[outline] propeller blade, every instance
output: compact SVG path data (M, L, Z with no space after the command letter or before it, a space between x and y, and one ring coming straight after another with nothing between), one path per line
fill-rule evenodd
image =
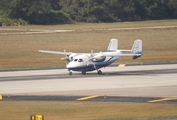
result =
M93 49L91 49L91 57L93 57Z
M70 54L66 54L64 58L61 58L61 60L66 60L70 61L70 56L72 53L71 51ZM66 53L67 53L65 49L62 50Z
M65 48L64 51L65 52L66 52Z
M61 60L66 60L66 58L61 58Z
M96 65L92 62L93 65L96 70Z
M96 70L96 65L94 64L92 60L93 60L93 48L91 51L91 55L90 56L88 55L86 56L90 59L89 60L87 64L88 67L89 64L93 64L93 65Z
M88 67L90 63L88 61L87 65Z

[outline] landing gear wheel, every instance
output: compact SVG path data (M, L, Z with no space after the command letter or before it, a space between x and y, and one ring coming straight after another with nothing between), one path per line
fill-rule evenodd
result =
M71 70L69 73L70 77L72 74Z
M100 75L102 74L102 71L100 70L99 69L97 73Z
M83 70L82 73L84 76L86 73L86 71Z

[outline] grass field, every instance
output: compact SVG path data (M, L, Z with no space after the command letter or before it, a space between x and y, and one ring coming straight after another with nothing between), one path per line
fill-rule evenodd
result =
M123 63L128 63L161 62L170 62L177 61L177 27L167 28L151 28L131 29L127 30L122 28L152 27L157 26L177 26L177 20L163 20L161 21L154 21L136 22L114 23L104 23L96 24L82 23L67 25L45 26L24 26L2 27L0 29L0 69L9 69L28 68L51 67L65 66L66 62L59 59L64 56L46 54L38 53L39 48L40 49L48 50L63 51L64 48L68 51L77 52L90 52L92 48L95 52L106 51L108 45L111 38L117 38L119 41L119 49L131 49L133 43L135 39L143 39L143 50L144 56L138 60L132 60L131 57L123 57L116 62L116 64ZM19 32L27 32L45 30L76 30L73 32L61 33L39 34L36 33L32 34L19 34ZM111 30L111 27L115 29L120 28L119 30Z
M30 115L40 114L44 115L45 120L153 120L153 118L177 118L177 105L165 104L159 104L137 103L117 103L111 102L113 103L101 102L70 102L48 101L0 101L0 119L3 120L28 120L30 119Z

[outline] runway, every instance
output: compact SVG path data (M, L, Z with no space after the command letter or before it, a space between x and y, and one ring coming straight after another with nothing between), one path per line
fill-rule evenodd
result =
M12 71L0 71L0 94L6 96L11 95L11 96L15 95L26 96L30 95L35 96L88 96L92 95L116 97L132 97L157 98L161 99L170 98L175 98L172 100L176 100L177 96L177 64L168 64L166 65L152 65L130 66L120 67L116 66L104 68L102 69L103 75L99 75L94 71L83 75L77 72L73 72L73 75L71 76L68 75L68 71L65 69L54 69L34 70Z

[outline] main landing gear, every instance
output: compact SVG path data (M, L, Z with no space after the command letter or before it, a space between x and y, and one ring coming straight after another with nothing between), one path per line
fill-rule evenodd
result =
M101 72L103 71L99 70L96 72L100 75L103 73Z
M97 70L97 74L100 75L102 75L102 71L101 70ZM85 72L84 70L80 72L84 75L86 74L86 71ZM73 74L72 71L69 71L69 75L71 76Z
M99 70L98 69L97 74L101 75L103 73L101 72L103 71ZM80 72L84 75L86 74L86 71L85 72L84 70Z
M86 71L83 70L82 73L84 76L86 73Z

